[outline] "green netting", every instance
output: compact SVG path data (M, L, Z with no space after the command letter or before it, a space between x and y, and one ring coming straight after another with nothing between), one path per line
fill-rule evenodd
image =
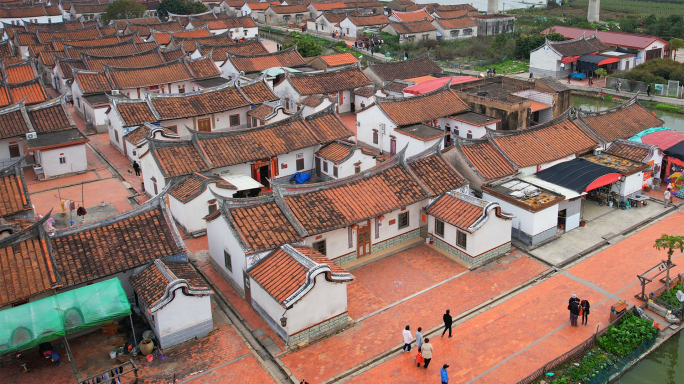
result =
M6 310L0 311L0 355L30 348L46 341L83 329L103 324L108 321L122 317L130 314L130 304L118 278L113 278L105 281L73 290Z
M666 130L671 130L670 128L664 127L656 127L654 128L650 128L643 131L637 134L629 139L631 141L638 142L642 142L642 137L648 134L659 131Z

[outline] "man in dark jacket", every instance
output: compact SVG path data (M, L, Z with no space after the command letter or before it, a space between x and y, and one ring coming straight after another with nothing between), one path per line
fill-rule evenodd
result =
M452 336L452 332L451 328L453 319L451 315L450 314L450 310L446 310L446 312L443 316L443 320L445 328L443 329L442 338L448 329L449 332L449 336L447 337L451 338Z
M570 304L570 315L571 325L573 326L577 326L577 320L579 315L580 309L579 303L575 302L577 301L572 301Z

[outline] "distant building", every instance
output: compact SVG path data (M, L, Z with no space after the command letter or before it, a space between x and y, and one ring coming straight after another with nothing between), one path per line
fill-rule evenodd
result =
M469 17L474 20L477 25L477 35L480 36L496 35L502 33L513 33L514 31L515 17L510 15L498 14L470 14Z

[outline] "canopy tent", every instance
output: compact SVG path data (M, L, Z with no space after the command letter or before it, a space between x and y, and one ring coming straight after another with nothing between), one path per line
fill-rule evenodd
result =
M671 146L663 151L664 155L677 159L681 161L684 161L684 141L681 141Z
M537 172L536 175L539 179L555 184L574 191L578 193L586 192L612 183L621 179L622 175L611 168L580 158L560 163L544 170Z
M287 67L273 67L261 71L261 73L265 73L268 76L276 76L282 74L286 72L296 73L300 73L301 71L299 70Z
M437 78L420 83L404 89L403 92L415 95L418 95L430 92L442 87L448 82L451 81L451 85L469 82L478 80L478 78L471 76L451 76L449 77L445 77Z
M619 58L610 58L598 55L590 54L580 56L577 60L577 69L580 71L594 71L600 67L598 66L619 62Z
M0 355L30 348L39 344L76 331L100 325L112 320L117 319L130 314L130 304L118 278L113 278L104 281L4 310L0 312Z

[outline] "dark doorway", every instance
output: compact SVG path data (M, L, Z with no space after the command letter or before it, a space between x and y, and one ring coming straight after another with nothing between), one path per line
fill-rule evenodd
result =
M10 143L9 146L10 158L14 158L19 157L21 156L19 146L17 143Z
M270 188L270 185L268 180L269 174L269 167L268 165L264 165L259 168L260 182L266 189Z
M251 307L251 293L250 282L250 278L246 271L243 270L243 280L244 286L245 300Z
M321 175L321 159L318 157L315 158L315 162L316 174L320 177Z

